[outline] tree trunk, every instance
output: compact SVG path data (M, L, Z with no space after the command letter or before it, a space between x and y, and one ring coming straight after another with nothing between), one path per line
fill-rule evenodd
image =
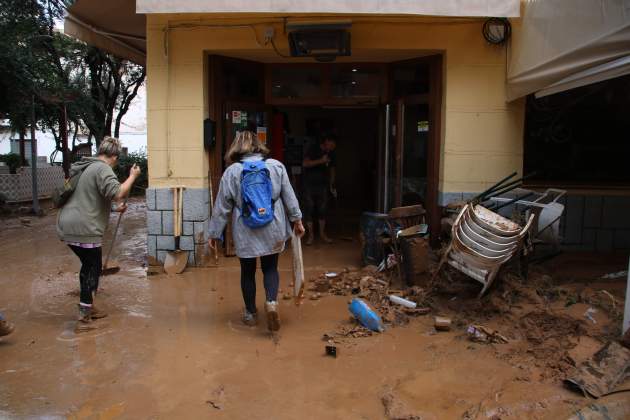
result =
M21 161L20 166L25 166L26 164L25 143L25 130L22 128L19 133L19 141L20 155Z

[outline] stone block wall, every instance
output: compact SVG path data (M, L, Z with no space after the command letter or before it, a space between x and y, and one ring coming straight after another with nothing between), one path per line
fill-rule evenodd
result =
M147 228L148 234L147 243L148 255L163 263L167 252L175 249L174 232L173 193L170 188L149 188L146 193L147 213ZM200 266L204 264L203 257L206 251L207 235L207 227L209 215L209 194L206 188L185 188L183 199L183 220L182 233L180 237L180 249L189 251L189 266Z
M604 252L623 250L630 250L630 195L615 195L603 193L592 193L588 194L568 192L566 196L561 198L560 202L565 205L565 210L560 223L560 234L562 238L562 248L569 250L578 250ZM470 199L477 193L450 193L440 193L439 202L444 206L451 202Z
M565 206L565 212L560 224L560 233L563 238L563 246L568 249L585 250L591 250L605 252L630 249L630 196L596 194L569 194L562 199Z

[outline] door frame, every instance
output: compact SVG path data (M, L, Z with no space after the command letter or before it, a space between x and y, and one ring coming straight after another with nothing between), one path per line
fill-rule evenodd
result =
M405 105L418 104L428 104L429 112L429 132L427 150L427 192L425 206L427 212L431 244L434 248L439 246L441 233L441 211L438 200L440 176L440 167L442 136L443 81L443 54L437 54L431 56L391 63L390 76L392 75L391 68L397 65L428 65L429 77L429 84L428 95L408 95L391 100L396 104L395 117L396 125L394 153L394 205L399 207L402 203L402 161L404 130L404 111ZM388 90L393 93L393 87Z

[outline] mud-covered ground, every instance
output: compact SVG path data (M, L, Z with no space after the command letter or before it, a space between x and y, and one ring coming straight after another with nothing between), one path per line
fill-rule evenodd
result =
M429 314L387 318L391 323L383 334L347 334L353 328L347 308L348 295L324 293L316 301L308 297L299 308L290 300L281 300L282 331L274 340L267 334L263 320L257 328L243 327L239 319L242 306L237 259L221 259L220 268L190 269L180 276L146 275L144 202L133 201L123 221L115 256L122 268L118 274L103 278L99 301L111 315L98 321L99 329L76 337L73 331L78 289L78 260L55 236L54 213L42 218L8 218L0 221L0 310L18 326L14 334L0 340L0 418L97 418L352 419L473 419L500 418L563 419L588 400L564 388L561 381L568 369L582 361L619 332L625 280L596 280L602 274L626 269L625 256L562 255L542 266L532 266L527 282L507 271L485 298L477 300L478 284L451 272L441 278L437 294L422 298ZM306 277L316 280L322 272L359 268L359 243L342 241L334 245L305 248ZM509 342L487 344L470 341L465 331L473 323L497 330ZM290 290L292 260L287 252L281 259L282 292ZM452 331L436 332L432 326L435 314L453 318ZM323 334L336 334L337 358L325 356ZM259 309L264 297L259 292Z

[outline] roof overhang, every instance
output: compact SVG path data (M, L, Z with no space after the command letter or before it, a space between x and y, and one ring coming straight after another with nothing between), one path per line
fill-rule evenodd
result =
M64 32L68 35L90 44L122 58L128 59L138 64L144 65L146 61L146 15L136 13L136 0L108 0L104 1L76 0L69 9L64 24Z
M525 3L525 9L520 27L514 33L511 57L507 81L507 90L508 100L513 100L533 93L539 97L590 84L627 74L630 70L627 59L630 54L630 8L623 2L616 0L585 1L567 0L543 1L529 0Z
M155 13L264 13L281 14L304 13L339 14L423 15L428 16L471 17L518 17L520 12L520 0L413 0L318 0L218 0L137 0L137 12L146 14Z

